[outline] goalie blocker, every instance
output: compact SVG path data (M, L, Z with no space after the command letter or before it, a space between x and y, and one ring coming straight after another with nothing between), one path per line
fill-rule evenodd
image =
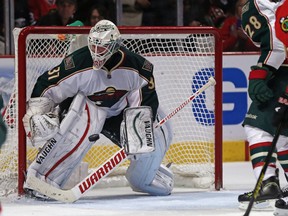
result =
M74 99L67 114L61 123L57 134L46 143L41 149L36 158L29 167L27 173L27 178L23 188L37 191L51 198L50 192L41 186L41 182L51 185L51 187L62 189L72 173L74 168L78 165L96 140L103 127L106 117L106 112L102 109L97 107L82 94L78 94ZM169 169L161 165L162 160L168 148L172 138L170 128L168 124L162 127L156 128L153 136L153 125L151 109L148 107L138 107L136 108L129 108L125 111L121 137L129 158L131 160L130 165L126 173L126 177L129 182L132 189L136 191L147 193L154 195L167 195L171 193L173 186L173 174ZM112 168L103 174L103 167L98 173L102 170L102 174L97 176L97 182L104 178L111 171L118 165L126 160L126 153L122 160ZM81 184L83 194L85 185Z
M153 129L152 111L150 107L146 106L140 106L142 107L130 108L126 108L124 112L124 119L121 125L121 143L123 147L124 145L125 150L128 155L140 154L142 153L151 152L155 150L154 136Z

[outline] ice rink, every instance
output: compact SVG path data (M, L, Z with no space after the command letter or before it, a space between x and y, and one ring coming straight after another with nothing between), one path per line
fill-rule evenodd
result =
M240 193L246 192L254 188L256 181L252 172L251 164L247 162L235 162L233 163L224 163L223 169L224 179L224 188L219 191L197 191L187 188L176 188L170 196L162 197L155 197L133 192L129 187L119 188L95 189L84 198L72 204L65 204L54 201L38 201L26 198L17 199L13 196L6 198L2 198L3 216L95 216L108 216L112 215L119 216L123 215L128 216L180 216L184 215L195 216L212 216L216 215L223 216L241 216L245 212L238 209L238 205L237 198ZM249 214L252 216L273 216L273 211L265 211L259 212L253 211ZM284 175L280 170L280 178L281 184L285 184Z

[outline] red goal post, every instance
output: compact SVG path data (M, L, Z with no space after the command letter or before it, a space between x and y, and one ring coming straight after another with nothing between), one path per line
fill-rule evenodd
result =
M124 44L131 50L139 53L151 60L155 67L156 88L159 93L160 104L164 106L164 110L168 113L183 102L207 80L209 76L213 75L216 81L216 86L210 88L198 99L187 106L187 111L181 111L171 121L177 131L173 133L177 139L171 144L172 152L167 154L169 158L164 162L175 164L175 172L185 173L180 177L192 177L196 175L200 176L211 175L214 181L199 179L200 184L206 181L218 190L223 186L222 171L222 42L218 30L212 27L118 27L124 39ZM33 65L43 59L52 61L63 58L65 54L60 50L47 55L48 51L40 52L51 44L46 42L32 49L30 41L31 36L37 43L41 43L42 38L49 35L55 40L59 40L59 34L65 37L64 41L69 41L72 37L89 33L90 27L27 27L20 30L15 49L16 55L16 89L11 99L16 106L17 114L14 120L17 128L16 132L18 148L18 193L23 194L23 183L25 179L24 175L29 160L27 155L29 151L22 120L26 110L26 105L31 89L28 85L31 75L29 70L34 73L35 69ZM102 149L108 150L104 145L100 144ZM173 101L171 105L165 107L169 102ZM98 146L93 150L95 155ZM182 162L177 162L185 158Z

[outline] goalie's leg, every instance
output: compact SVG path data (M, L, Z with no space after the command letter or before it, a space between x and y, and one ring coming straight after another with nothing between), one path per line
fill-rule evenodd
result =
M130 165L125 176L130 184L131 188L135 191L141 192L148 193L152 195L169 195L173 188L174 181L173 174L166 166L160 165L168 149L172 139L172 131L168 122L162 126L154 130L155 144L155 150L152 152L140 154L135 154L134 157L130 161Z
M73 101L66 116L61 123L60 126L59 132L43 146L33 162L29 167L27 173L27 178L32 175L58 188L63 188L73 171L81 161L85 155L97 138L97 136L90 136L94 134L99 134L106 119L106 111L98 108L82 95L77 95ZM33 185L24 184L24 188L36 190Z

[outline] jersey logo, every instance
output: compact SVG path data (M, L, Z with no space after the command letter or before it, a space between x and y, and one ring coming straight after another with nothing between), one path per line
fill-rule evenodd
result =
M150 61L145 60L144 65L143 63L142 69L146 70L147 71L152 72L153 67L152 63L148 62Z
M104 91L96 92L92 95L89 95L88 97L91 101L95 102L96 105L106 107L111 107L121 99L127 92L126 90L117 90L113 87L107 87Z
M286 17L282 17L280 20L281 28L284 32L288 32L288 16Z
M276 13L276 18L277 22L275 22L275 29L277 38L287 47L288 45L288 34L287 36L288 30L288 18L287 13L288 5L288 1L284 1L282 5L277 8Z
M72 56L69 56L64 59L64 64L65 70L68 70L74 68L75 66Z

